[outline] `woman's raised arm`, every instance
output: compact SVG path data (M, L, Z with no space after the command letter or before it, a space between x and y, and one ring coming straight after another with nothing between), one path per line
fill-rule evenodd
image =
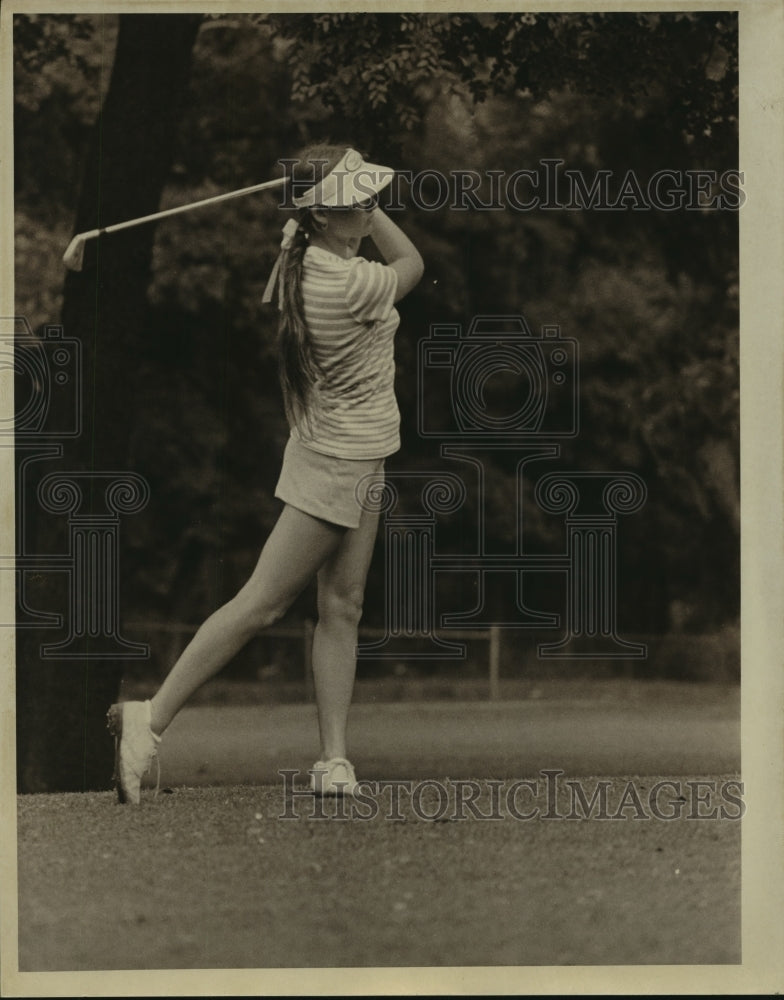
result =
M387 264L396 271L398 280L395 302L401 299L419 283L424 271L424 262L416 247L402 231L381 209L376 208L373 213L372 227L370 235Z

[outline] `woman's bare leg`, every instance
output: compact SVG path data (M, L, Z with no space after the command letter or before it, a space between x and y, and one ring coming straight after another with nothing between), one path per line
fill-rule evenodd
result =
M346 727L356 669L357 628L361 616L365 585L377 531L379 514L364 510L358 528L348 530L340 545L320 569L318 576L318 602L319 620L315 630L312 661L321 741L322 760L346 756Z
M151 728L156 735L162 733L193 692L222 669L255 634L279 619L345 537L348 529L333 525L286 505L264 546L253 574L236 596L207 619L194 636L151 701Z

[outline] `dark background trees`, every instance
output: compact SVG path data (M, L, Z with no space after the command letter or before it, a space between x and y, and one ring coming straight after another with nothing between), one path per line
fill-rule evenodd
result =
M724 171L737 166L737 35L733 13L698 14L369 14L177 16L20 16L15 19L17 310L36 326L62 315L68 334L102 346L91 384L97 409L95 466L135 470L149 481L153 500L124 534L123 615L126 621L197 623L243 581L276 514L273 490L286 432L276 380L274 314L259 301L279 240L280 214L273 196L253 196L101 241L98 259L64 283L60 258L72 232L88 228L229 190L274 176L278 160L316 137L347 141L402 169L513 171L554 157L589 178L604 169L618 182L630 169L644 179L659 169ZM438 450L416 433L416 347L434 322L467 324L478 313L524 313L533 328L557 322L581 347L581 436L563 449L560 468L636 470L649 486L648 505L622 525L622 618L625 631L665 633L674 626L705 633L735 624L738 612L738 355L737 212L455 211L446 208L398 216L427 260L424 282L403 304L397 354L405 446L390 468L438 468ZM514 472L500 464L489 479L492 543L507 545ZM527 526L533 548L558 545L557 528L533 508ZM365 612L371 621L381 616L382 564L376 559ZM174 650L151 634L155 668L167 669ZM460 544L461 517L443 524L444 544ZM313 594L305 594L292 614L309 614ZM102 140L100 199L96 172L98 135ZM449 404L434 388L433 408ZM114 678L119 665L96 664ZM470 496L463 519L476 515Z
M177 116L189 76L191 53L200 17L141 17L120 17L111 79L95 125L88 138L75 224L79 232L155 211L171 164ZM85 432L66 443L60 467L78 475L107 471L127 469L139 400L145 390L135 363L140 331L144 326L154 231L144 226L88 247L83 270L66 275L61 320L69 335L81 341L81 387ZM19 669L17 673L18 765L21 786L29 790L75 790L105 786L108 775L104 716L106 703L115 697L122 674L121 660L58 661L39 657L40 643L49 638L35 629L19 633ZM57 519L33 502L27 505L26 543L31 552L56 553L62 543ZM68 598L62 573L43 573L24 597L35 606L50 609ZM79 515L100 517L105 514L102 491L84 486L85 500ZM66 395L54 393L49 418L56 427L62 418L57 406L73 407ZM22 121L18 135L19 168L28 152L23 136L36 130ZM124 570L134 576L131 547L124 552ZM42 185L41 200L53 200L53 195ZM29 477L24 486L30 493L37 484ZM38 71L45 72L48 66L43 59Z

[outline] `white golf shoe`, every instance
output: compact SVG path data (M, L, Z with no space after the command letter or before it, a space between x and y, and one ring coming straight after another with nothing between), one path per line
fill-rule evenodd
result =
M121 804L129 803L139 805L141 780L150 770L153 759L157 757L157 748L161 738L151 731L151 702L131 701L111 706L107 713L107 725L115 740L115 759L114 780L116 784L118 800Z
M318 760L311 768L311 790L317 795L326 796L353 795L357 784L355 773L352 765L347 759L336 757L325 761Z

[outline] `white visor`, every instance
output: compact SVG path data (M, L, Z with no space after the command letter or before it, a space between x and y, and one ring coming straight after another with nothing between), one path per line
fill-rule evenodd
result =
M394 174L393 169L375 164L367 163L357 151L349 148L336 166L325 176L300 196L291 198L293 203L297 208L320 206L331 208L349 208L371 198L390 183ZM319 163L314 163L314 175L318 168ZM299 187L301 182L294 182L294 188Z

